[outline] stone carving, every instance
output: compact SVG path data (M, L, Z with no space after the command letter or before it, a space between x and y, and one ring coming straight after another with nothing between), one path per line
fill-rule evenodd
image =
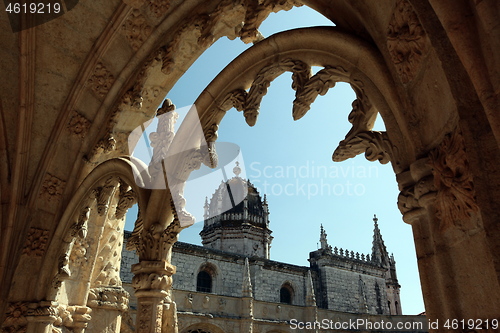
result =
M126 249L130 251L137 250L139 247L140 242L141 238L141 234L143 229L143 221L140 210L139 210L137 219L134 225L134 228L132 233L128 240L126 245Z
M15 302L8 305L5 319L2 325L2 332L9 332L7 333L16 332L26 332L27 319L26 318L29 303L25 302Z
M105 308L114 310L118 310L124 312L128 310L129 297L129 293L124 289L120 287L99 287L90 289L87 302L87 306L94 308L98 307L101 308Z
M69 257L68 270L69 272L69 267L70 265L73 269L77 267L81 267L88 262L87 251L89 247L89 245L85 240L80 238L76 238L74 241L72 249Z
M107 179L102 187L98 189L98 195L96 196L97 202L97 211L100 216L102 216L106 214L108 210L110 202L112 198L114 192L119 182L119 177L113 176Z
M125 193L120 193L119 201L118 202L115 213L115 217L118 219L122 219L125 215L129 208L131 208L137 201L137 196L134 191L131 189L124 192ZM122 184L120 187L120 192L122 188Z
M160 17L164 15L168 10L170 7L170 0L147 0L149 8L155 17Z
M153 304L144 303L146 304L140 304L140 311L138 315L137 326L137 331L146 333L151 332L150 328L150 324L151 318L153 314Z
M292 87L298 94L302 92L304 85L311 76L311 67L299 60L295 60L288 58L277 63L273 63L266 66L261 69L256 76L248 92L242 89L236 89L227 94L219 104L214 111L226 111L233 107L240 111L244 111L245 118L248 125L254 126L257 120L262 99L266 94L271 82L280 75L286 71L292 72Z
M333 161L338 162L343 161L349 158L352 158L364 152L366 158L370 161L378 160L380 163L385 164L389 162L395 148L390 141L386 132L368 131L360 133L351 139L341 141L339 145L334 152L332 157Z
M45 253L47 247L49 230L31 227L28 232L28 235L25 244L21 254L25 254L29 256L43 256Z
M82 139L84 138L88 131L91 125L91 122L81 114L76 111L73 111L73 113L67 127L70 132L71 133Z
M313 76L309 78L307 82L305 82L303 88L297 91L296 98L293 103L293 116L294 120L298 120L304 116L310 108L310 105L314 102L318 95L325 95L331 87L332 89L338 81L346 81L348 72L341 66L336 67L330 66L326 66L325 68L319 71Z
M98 62L91 76L88 81L88 83L92 91L97 95L102 98L106 96L114 81L114 77L111 73L105 66L102 62Z
M175 135L174 126L179 116L175 110L175 106L169 99L165 99L161 107L157 110L158 124L156 132L152 132L150 135L151 145L153 148L153 156L149 166L149 170L152 180L159 176L164 177L164 161L168 156L168 151Z
M92 309L86 306L67 306L61 305L57 308L61 319L56 320L55 325L62 325L70 329L70 331L77 332L83 332L88 325L88 323L91 319L90 312L91 314Z
M186 295L185 302L185 307L188 309L192 309L193 305L193 294L190 293Z
M251 126L255 125L261 103L263 96L267 94L267 90L273 80L286 71L290 71L293 73L292 78L293 82L292 87L296 90L298 95L302 92L305 82L311 77L311 68L303 62L299 60L293 60L288 58L283 60L276 64L272 64L265 67L260 70L251 87L246 98L244 108L244 115L247 123Z
M116 149L116 140L111 133L104 138L99 141L94 147L88 157L86 157L86 161L90 163L97 163L101 157L103 155L104 155L108 154Z
M202 307L206 309L208 309L210 306L210 297L206 295L206 296L203 297L202 303Z
M437 190L436 204L437 216L441 222L440 228L443 230L453 225L461 229L467 229L467 221L469 221L472 213L479 210L475 199L474 192L473 179L469 170L469 166L462 136L458 131L456 131L446 136L440 146L429 153L429 161L434 177L434 184Z
M300 2L292 0L266 0L262 1L247 1L246 3L247 7L244 24L240 32L240 37L243 42L248 43L253 42L255 43L265 38L258 32L258 28L262 22L266 19L271 12L277 12L281 10L289 10L295 6L303 6Z
M200 16L201 26L201 31L200 36L198 39L198 43L202 48L206 48L210 46L215 40L214 32L217 24L224 15L223 14L228 6L234 6L235 1L222 0L224 1L220 1L216 8L209 14L205 14Z
M171 250L171 247L176 240L181 229L178 219L174 219L165 229L160 223L155 223L150 226L149 230L144 230L141 234L137 250L140 260L161 260L168 257Z
M97 250L97 255L92 276L92 286L121 286L121 281L119 276L120 260L120 255L122 248L121 238L122 236L121 225L120 220L108 220L105 224L101 237L101 241Z
M50 202L50 201L55 200L59 200L63 192L66 182L59 178L49 173L47 173L43 182L42 185L39 196Z
M407 83L413 80L419 69L422 59L426 52L427 46L426 34L411 4L406 0L397 0L396 5L389 24L387 32L387 45L389 53L403 83Z
M80 212L75 223L71 227L69 232L65 238L65 242L70 243L76 237L83 239L86 238L88 230L88 221L90 217L91 208L88 206L84 206ZM94 194L93 193L89 199L94 201Z
M122 32L126 37L133 50L136 51L141 47L144 42L150 35L152 31L152 27L147 24L147 18L137 9L132 10L122 26Z

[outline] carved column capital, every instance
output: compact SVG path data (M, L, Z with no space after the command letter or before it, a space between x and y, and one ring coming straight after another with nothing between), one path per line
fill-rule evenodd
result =
M422 158L411 164L409 169L397 175L397 180L401 191L398 197L398 207L403 215L403 220L407 223L412 224L425 213L427 208L432 202L436 195L437 195L432 173L432 168L430 167L428 158Z
M172 280L171 276L175 273L176 267L168 263L164 260L160 260L158 261L142 261L132 266L132 272L135 274L132 283L136 291L136 295L145 291L156 291L164 297L167 295L166 293L170 288L172 284Z

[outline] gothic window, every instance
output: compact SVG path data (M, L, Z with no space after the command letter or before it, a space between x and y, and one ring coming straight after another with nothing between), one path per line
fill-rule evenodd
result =
M398 315L399 314L398 311L398 304L399 306L398 301L395 301L395 311L396 313L394 314Z
M281 287L280 292L280 302L283 303L288 304L292 304L293 292L293 290L290 284L286 283Z
M207 271L203 270L198 273L196 290L200 292L212 293L212 277Z
M209 331L202 329L191 329L193 330L189 330L188 333L210 333Z

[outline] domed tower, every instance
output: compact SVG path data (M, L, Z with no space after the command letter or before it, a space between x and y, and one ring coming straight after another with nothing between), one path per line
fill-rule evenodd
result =
M207 247L250 257L255 256L269 259L270 253L270 245L273 238L269 226L269 212L266 197L262 199L258 191L250 182L239 177L241 171L237 161L234 170L235 176L227 181L222 183L212 196L209 202L206 198L204 218L204 227L200 233L203 245Z

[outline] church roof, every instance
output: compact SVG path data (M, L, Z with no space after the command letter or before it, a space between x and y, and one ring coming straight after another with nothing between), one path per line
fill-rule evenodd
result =
M266 196L263 200L255 186L251 182L240 177L241 170L237 161L236 165L233 169L235 176L228 180L222 182L213 194L210 201L206 200L205 205L205 219L206 221L213 217L223 214L232 214L237 216L241 215L241 219L237 218L237 220L246 220L246 217L250 217L250 221L260 221L264 222L264 217L268 212ZM257 220L251 217L259 217ZM244 212L247 216L244 218Z

